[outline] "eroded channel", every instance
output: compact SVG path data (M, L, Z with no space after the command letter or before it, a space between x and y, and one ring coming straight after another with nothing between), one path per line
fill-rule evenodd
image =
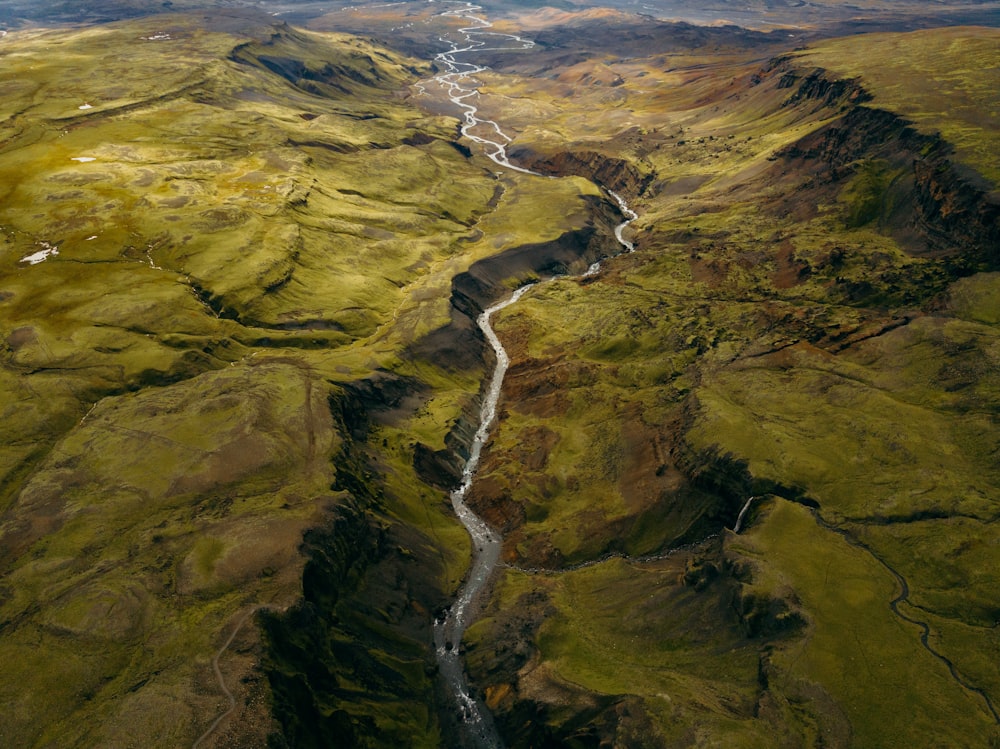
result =
M450 494L454 511L470 534L473 550L472 566L454 602L434 623L434 640L440 672L454 697L466 740L473 746L488 749L504 746L490 712L471 692L463 668L460 645L477 597L489 581L499 562L503 538L469 508L465 500L478 468L482 451L494 422L505 376L510 359L491 323L494 314L514 304L536 284L521 286L510 297L485 309L478 317L478 326L495 352L496 363L484 395L478 428L472 442L460 486ZM462 135L483 147L484 153L500 167L546 179L540 173L510 163L506 149L512 140L495 121L481 118L475 102L479 96L474 76L485 70L484 66L461 60L457 56L481 51L530 49L535 43L517 36L489 31L493 24L476 14L483 9L467 1L445 11L439 15L460 18L470 24L459 29L461 40L441 38L451 48L436 55L434 59L447 69L433 79L463 114ZM632 252L635 246L624 237L624 229L638 217L618 194L607 189L608 195L616 202L625 220L615 228L615 237L625 252ZM592 276L599 272L601 263L593 263L584 275Z

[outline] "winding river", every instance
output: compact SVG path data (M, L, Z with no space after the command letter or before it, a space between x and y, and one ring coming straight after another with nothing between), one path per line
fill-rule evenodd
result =
M458 7L441 12L441 16L459 18L472 24L457 30L463 37L459 42L441 37L440 41L452 45L450 49L437 54L434 59L445 67L447 72L433 78L445 91L450 100L463 111L462 135L483 147L486 155L498 165L518 172L537 175L538 173L513 164L508 159L506 147L512 140L495 121L480 118L477 107L472 102L480 96L473 76L486 70L485 66L457 60L455 56L473 52L528 49L534 46L534 42L514 35L488 31L493 26L490 22L475 14L481 7L468 2L460 2ZM490 41L495 41L499 46L486 46Z
M473 564L453 604L434 622L434 641L440 671L456 700L459 715L470 743L480 749L497 749L503 745L488 709L471 694L461 661L460 645L469 620L471 606L492 575L499 561L502 545L502 537L470 509L465 500L479 465L482 450L494 421L505 375L509 365L509 357L491 324L491 318L497 312L515 303L531 288L532 284L518 288L512 296L485 309L478 317L478 325L495 352L496 362L482 405L478 430L474 436L460 486L450 494L454 511L470 534L473 548ZM488 31L493 25L475 14L483 8L468 2L455 2L459 7L444 11L441 15L461 18L470 24L458 30L462 38L458 41L440 38L452 47L434 57L447 71L434 78L449 98L463 113L462 135L483 147L485 154L499 166L525 174L543 176L538 173L510 163L506 150L511 140L495 121L481 118L474 102L480 95L473 76L485 70L484 66L458 60L458 55L487 50L517 50L531 48L534 43L519 36ZM608 195L614 199L626 220L615 228L615 236L625 252L634 252L634 245L624 238L623 231L637 216L619 195L609 190ZM600 271L600 263L593 263L584 276L592 276ZM486 46L493 41L502 46Z

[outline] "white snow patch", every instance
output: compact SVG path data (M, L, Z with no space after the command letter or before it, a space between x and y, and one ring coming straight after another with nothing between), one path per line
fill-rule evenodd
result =
M86 163L95 161L97 159L94 157L72 157L71 160L83 163Z
M79 106L78 109L81 110L88 110L93 108L93 105L92 105L88 103L84 103L84 104Z
M34 265L42 262L51 256L58 255L59 252L57 247L46 242L41 242L39 243L44 249L30 255L21 258L20 262Z

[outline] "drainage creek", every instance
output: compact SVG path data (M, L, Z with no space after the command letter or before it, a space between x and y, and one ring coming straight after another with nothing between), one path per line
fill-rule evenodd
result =
M481 408L479 426L472 442L460 486L450 494L454 511L471 535L473 551L472 567L454 602L434 623L434 641L440 672L455 699L466 743L479 749L495 749L503 746L492 717L486 706L471 694L461 661L460 644L471 615L471 608L495 570L501 554L502 538L468 507L465 500L478 468L482 450L494 421L509 360L507 353L491 325L491 318L497 312L516 303L533 285L519 287L512 296L485 309L478 317L478 325L495 352L496 364L489 381ZM482 147L485 154L500 167L524 174L546 178L538 173L510 163L506 149L512 140L495 121L481 118L475 103L479 93L474 76L487 68L458 58L483 51L529 49L535 43L517 36L490 31L492 24L478 14L483 8L468 2L456 2L439 15L468 21L468 25L458 30L458 39L440 38L451 47L434 58L446 71L433 79L463 114L462 135ZM637 216L619 195L608 190L608 194L617 204L626 220L616 227L615 236L625 252L632 252L635 246L624 238L623 231ZM593 276L600 271L600 263L593 263L584 275Z

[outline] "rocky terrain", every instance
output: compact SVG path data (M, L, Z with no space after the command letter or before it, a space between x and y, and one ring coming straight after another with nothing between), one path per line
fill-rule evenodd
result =
M426 4L209 8L183 2L154 15L127 3L89 4L86 18L68 1L44 16L9 2L0 52L0 657L3 746L450 746L464 741L433 653L432 628L463 580L472 549L448 502L470 445L492 356L475 316L525 282L544 280L493 320L511 360L495 427L468 503L504 536L502 564L461 647L474 691L490 709L506 746L1000 746L996 527L1000 444L1000 141L996 107L998 31L985 26L939 26L915 5L907 24L876 5L864 26L918 28L850 37L837 9L787 31L672 23L620 10L485 8L498 31L533 38L532 48L482 51L476 106L510 136L510 160L538 175L501 168L465 137L431 60L464 23ZM639 214L625 231L636 252L623 253L614 233L623 216L609 188Z

